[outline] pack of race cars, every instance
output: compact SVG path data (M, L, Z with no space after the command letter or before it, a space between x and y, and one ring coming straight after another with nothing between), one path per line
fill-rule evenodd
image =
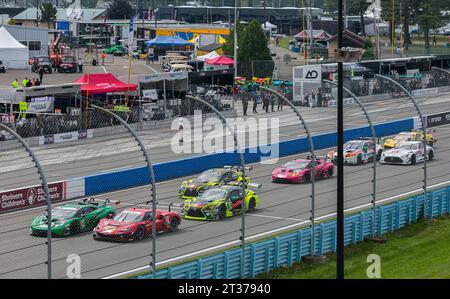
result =
M242 213L242 203L245 202L246 212L252 212L258 207L260 199L254 189L261 189L261 184L252 182L246 172L245 179L242 168L233 166L226 166L207 170L196 177L182 182L177 196L185 202L177 206L182 210L178 212L171 211L171 203L168 210L156 210L156 233L165 233L177 231L182 219L199 220L222 220ZM147 201L146 206L127 208L118 213L110 200L98 200L91 198L77 203L69 203L53 208L51 212L51 228L52 236L59 237L67 237L80 233L92 231L94 240L121 241L139 241L152 234L152 210ZM425 134L427 143L425 149L423 142L424 135L420 130L411 132L403 132L383 139L383 146L369 138L364 138L347 141L344 145L344 165L357 165L372 162L374 158L382 164L390 164L411 165L435 158L433 146L438 141L429 133ZM310 182L313 172L315 179L332 178L338 154L332 150L324 157L320 157L291 160L274 169L271 175L272 183L292 183L297 184ZM46 215L35 217L31 225L31 234L37 236L47 236L48 224ZM245 194L242 194L242 184L244 180L246 185ZM244 168L250 172L251 167ZM114 202L115 206L121 202Z

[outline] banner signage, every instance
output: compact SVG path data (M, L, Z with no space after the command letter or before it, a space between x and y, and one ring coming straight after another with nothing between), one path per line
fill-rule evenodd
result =
M46 204L45 192L42 186L38 185L24 188L0 192L0 212L42 205ZM67 187L65 181L59 181L61 182L49 183L48 185L50 198L52 203L59 202L63 201L67 199Z

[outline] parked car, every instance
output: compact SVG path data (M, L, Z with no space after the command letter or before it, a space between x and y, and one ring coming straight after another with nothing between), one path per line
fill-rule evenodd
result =
M5 73L6 71L6 70L1 60L0 63L0 73Z
M35 56L32 63L31 70L33 72L38 72L41 67L45 68L44 69L44 72L52 73L52 64L49 57L47 56Z
M128 49L122 45L120 44L118 44L106 49L106 54L111 54L115 56L122 56L128 53Z
M328 48L326 45L319 43L313 43L311 52L313 57L319 56L320 57L328 57ZM304 51L304 49L307 51L309 51L311 47L306 43L303 43L300 48L300 52Z
M60 64L58 68L58 72L60 73L65 72L77 72L77 67L78 67L76 58L73 56L63 56L63 57Z

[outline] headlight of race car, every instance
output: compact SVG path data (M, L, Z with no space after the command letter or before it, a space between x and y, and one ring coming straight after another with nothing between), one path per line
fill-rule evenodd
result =
M402 154L402 158L408 158L409 157L411 153L410 152L403 155Z
M120 232L126 232L131 231L131 228L124 228L119 231Z

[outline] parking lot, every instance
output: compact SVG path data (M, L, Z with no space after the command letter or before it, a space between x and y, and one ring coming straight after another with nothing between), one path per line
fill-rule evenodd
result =
M92 65L92 61L93 55L92 54L82 55L84 60L83 71L85 73L111 73L121 80L125 82L128 80L128 61L127 57L121 57L109 55L106 55L105 63L104 65L98 64L95 66ZM31 72L31 66L26 70L17 70L9 69L4 73L0 73L0 88L10 87L13 80L17 78L19 82L26 77L29 78L38 78L40 74ZM147 74L151 74L163 71L161 65L157 62L147 65L145 60L132 59L131 66L132 81L136 81L138 75ZM52 74L45 73L43 77L43 84L46 85L69 83L73 82L83 74L77 73L57 73L53 72Z

